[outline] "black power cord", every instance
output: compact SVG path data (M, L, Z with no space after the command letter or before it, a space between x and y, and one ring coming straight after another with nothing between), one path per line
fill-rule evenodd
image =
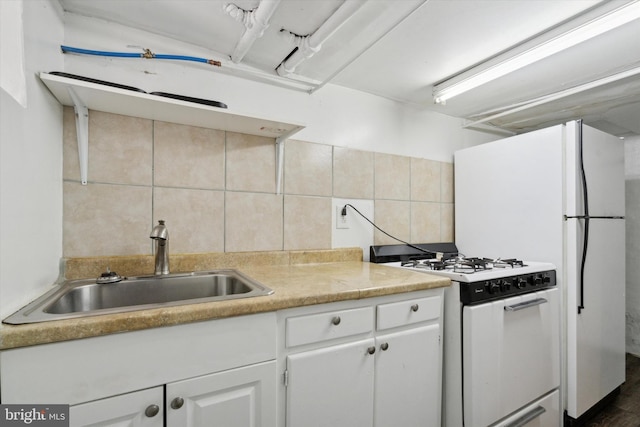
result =
M350 204L345 204L341 211L341 216L347 216L347 207L350 207L352 209L379 231L391 238L406 245L419 251L433 255L436 255L436 253L424 249L405 241L398 238L390 234L378 226L372 221L363 214L356 208Z

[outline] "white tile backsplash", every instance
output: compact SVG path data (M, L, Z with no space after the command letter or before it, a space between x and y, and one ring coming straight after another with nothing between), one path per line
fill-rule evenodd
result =
M101 184L90 183L82 186L79 182L66 181L63 186L63 252L65 257L100 256L149 253L151 246L150 238L152 191L151 187L127 185Z
M180 188L155 187L153 191L153 224L157 224L158 220L164 220L170 234L170 253L185 253L218 252L224 251L224 192L217 190L187 189Z
M64 187L64 257L115 255L152 254L152 243L148 236L157 219L165 219L170 233L170 253L227 252L282 250L327 249L333 247L361 246L367 259L370 244L395 244L399 242L376 230L355 212L350 212L351 229L336 229L336 203L351 203L362 208L366 216L387 232L403 240L418 242L453 240L453 164L294 140L285 142L283 194L276 194L276 148L274 139L90 111L89 185L80 184L73 108L66 107L64 113Z
M197 188L201 189L224 190L225 184L225 132L216 130L156 121L154 125L153 143L154 155L154 186Z
M225 252L283 250L283 196L269 193L255 193L226 191L225 196Z

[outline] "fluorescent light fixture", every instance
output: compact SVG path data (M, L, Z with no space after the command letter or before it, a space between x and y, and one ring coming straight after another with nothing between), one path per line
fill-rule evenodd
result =
M538 98L522 104L513 107L509 107L505 110L498 113L488 115L479 120L463 125L464 128L476 126L490 121L499 118L554 101L589 90L633 76L640 75L640 67L636 67L631 69L590 82L558 92Z
M434 87L434 103L445 104L447 100L524 67L604 33L640 18L640 0L634 1L601 16L562 34L482 71L451 85L444 82Z

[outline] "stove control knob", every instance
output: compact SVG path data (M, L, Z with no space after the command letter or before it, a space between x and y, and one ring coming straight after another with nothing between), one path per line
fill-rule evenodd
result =
M509 291L511 288L511 282L508 280L503 280L501 284L501 288L503 292Z
M519 289L523 289L527 284L527 280L524 278L520 277L515 280L516 282L516 287Z
M543 278L541 274L537 274L533 280L533 284L537 286L537 285L541 285L543 282Z
M551 277L549 275L545 274L543 277L543 283L550 283L551 281Z
M488 282L487 285L487 289L490 294L495 294L495 293L500 291L500 285L496 282Z

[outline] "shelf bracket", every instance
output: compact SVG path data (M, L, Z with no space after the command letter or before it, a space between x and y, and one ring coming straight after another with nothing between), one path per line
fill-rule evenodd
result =
M282 181L283 173L284 157L283 159L284 151L284 142L288 139L294 134L303 129L304 127L298 126L276 138L275 142L276 142L276 194L278 195L282 194Z
M73 102L75 114L76 124L77 140L79 160L81 184L87 186L88 166L88 109L82 99L77 95L72 87L68 87L68 92Z

